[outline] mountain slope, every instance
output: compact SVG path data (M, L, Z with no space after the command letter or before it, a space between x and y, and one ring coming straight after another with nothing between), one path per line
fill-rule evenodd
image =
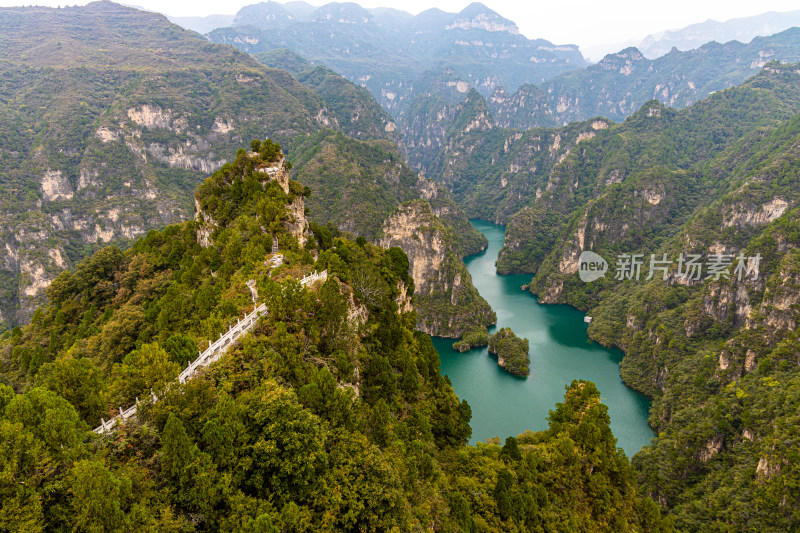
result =
M798 474L791 461L797 442L791 430L797 418L797 328L800 321L796 303L800 249L798 234L798 167L800 152L800 123L797 116L782 126L737 146L712 164L713 173L725 177L722 195L698 209L688 221L661 244L650 239L644 242L659 258L664 253L673 258L679 253L726 253L733 259L729 278L685 283L679 280L606 285L596 307L590 333L601 342L618 345L627 351L621 367L624 380L655 398L650 418L660 435L656 443L635 458L644 488L678 518L678 527L696 530L702 524L731 529L792 530L800 523L794 509L800 499L796 486ZM747 258L760 256L757 276L736 275L739 255ZM610 221L620 214L591 208L596 221ZM574 300L566 282L560 300ZM585 238L597 241L597 235L587 233ZM747 259L744 267L754 267L753 260Z
M12 59L3 64L6 100L1 104L4 118L2 186L5 301L1 311L7 324L26 321L48 281L61 269L74 263L96 244L133 238L156 226L191 217L191 206L185 195L202 177L225 162L220 155L268 126L271 135L283 141L320 128L315 118L323 106L321 99L280 71L269 71L235 50L210 44L168 23L163 17L102 2L85 7L56 10L33 8L2 10L4 54Z
M652 189L658 198L675 198L684 203L679 212L661 213L660 218L678 224L698 206L719 194L715 182L702 182L702 166L728 148L765 128L773 128L800 112L800 95L795 86L798 76L795 66L771 66L741 86L718 93L682 111L664 108L657 102L651 102L620 125L603 130L596 138L586 140L584 149L576 149L551 169L534 204L517 214L509 224L509 238L499 260L499 268L503 271L522 269L538 270L547 250L559 240L557 228L566 220L579 218L588 201L601 195L605 190L617 192L628 180L640 187L653 180ZM621 219L607 229L615 239L628 235L637 242L654 236L646 218L638 221L645 226L638 230L633 225L621 234L610 229L622 223ZM667 180L682 187L694 183L692 194L664 189L661 175L671 176ZM654 196L653 201L645 204L647 210L659 210L665 208ZM546 221L547 231L538 231Z
M497 270L532 270L535 274L528 287L541 303L569 303L594 317L588 330L593 339L626 351L620 369L625 382L653 398L650 421L659 437L633 458L643 488L676 518L676 527L685 530L792 530L800 523L794 509L800 497L795 487L798 477L792 458L796 444L792 428L796 418L797 354L796 333L800 320L796 306L798 249L798 175L800 96L799 66L771 64L741 86L722 91L679 112L651 101L621 124L612 125L573 145L567 154L558 155L533 203L513 216L508 226L506 243ZM580 254L589 249L608 260L610 270L600 279L587 284L580 280ZM698 280L680 276L678 268L686 268L688 254L700 254L702 273ZM625 277L623 257L639 253L642 275ZM714 275L715 256L728 265L726 274ZM666 278L657 262L667 257ZM565 141L563 130L547 130Z
M356 139L389 139L403 151L404 141L396 125L391 117L377 102L367 90L348 81L328 68L314 65L304 58L284 48L255 54L256 59L271 68L279 68L290 72L294 78L320 96L325 102L329 110L336 116L339 128L347 135Z

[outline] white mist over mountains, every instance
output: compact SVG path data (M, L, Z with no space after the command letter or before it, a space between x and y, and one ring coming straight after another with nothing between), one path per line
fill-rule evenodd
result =
M603 23L603 13L592 13L598 4L587 6L579 2L567 2L575 5L577 15L564 18L564 13L569 11L559 4L561 11L552 13L548 6L535 6L535 16L527 16L526 8L500 0L483 4L487 9L495 12L528 38L544 38L556 44L577 44L585 58L593 63L607 55L631 46L637 47L647 58L654 59L667 53L674 47L682 51L691 50L711 41L723 43L735 40L748 44L754 37L771 35L800 24L800 10L784 12L771 11L750 16L726 19L723 14L743 11L734 4L714 11L716 17L675 29L666 29L662 26L672 20L679 20L648 8L642 12L640 5L635 8L622 1L601 4L612 11L617 11L616 6L622 6L614 23L630 19L624 30L615 29L615 24ZM357 4L367 9L377 18L389 12L395 15L407 15L409 19L421 12L439 10L452 13L475 7L476 3L463 8L463 2L444 1L434 8L416 6L417 2L405 2L399 9L392 6L393 0L368 0ZM220 27L247 24L247 4L235 14L217 14L206 16L169 16L173 22L204 34ZM301 0L295 0L288 2L264 2L285 8L298 21L311 20L318 8L330 4L321 2L317 6ZM709 11L705 4L702 11L684 11L680 20L688 21L694 14ZM617 40L608 37L625 35L621 31L628 31L627 39ZM647 28L659 28L642 38ZM769 7L770 3L761 3L758 8Z

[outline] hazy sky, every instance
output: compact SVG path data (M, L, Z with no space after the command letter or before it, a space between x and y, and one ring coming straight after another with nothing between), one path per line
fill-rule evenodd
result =
M557 44L577 44L583 47L605 43L617 43L633 39L640 39L651 33L681 27L712 18L719 21L771 11L788 11L800 9L797 0L762 0L755 2L751 0L677 0L644 2L640 0L532 0L484 0L484 4L517 24L523 34L530 38L545 38ZM234 14L241 6L256 3L260 0L128 0L122 3L134 4L170 15L187 16L221 13ZM363 7L395 7L415 14L430 7L437 7L446 11L457 12L469 4L470 0L357 0ZM83 4L86 1L30 0L16 1L0 0L0 6L37 4L49 6ZM323 5L330 0L310 0L312 5Z

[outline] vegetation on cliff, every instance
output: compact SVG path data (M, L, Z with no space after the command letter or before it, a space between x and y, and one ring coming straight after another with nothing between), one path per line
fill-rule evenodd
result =
M552 165L537 180L538 197L511 219L507 227L508 239L497 264L501 272L538 272L553 247L564 249L562 232L569 227L573 234L581 224L594 218L598 205L606 204L618 211L610 225L598 231L614 242L613 253L632 253L646 243L661 242L687 221L697 207L709 204L727 190L729 173L737 162L725 153L743 149L757 141L765 132L776 128L800 112L799 76L794 66L774 65L741 86L718 93L682 111L667 108L655 101L649 102L623 123L598 130L564 151L551 154ZM546 271L551 272L560 259L553 254ZM534 286L551 278L539 274L533 282ZM519 176L521 187L526 177Z
M326 116L324 100L284 72L269 69L231 47L215 45L168 22L162 15L139 11L108 2L96 2L86 6L55 9L36 7L0 9L3 61L0 70L2 90L0 140L0 246L6 251L0 261L0 328L25 323L44 300L44 288L62 269L71 267L88 254L112 243L124 247L151 229L192 217L191 193L200 182L227 161L226 157L252 138L266 134L291 149L306 140L307 134L329 127L336 130L335 117ZM327 143L324 134L307 153L312 161ZM359 122L348 122L349 131L355 131Z
M414 200L400 206L384 225L383 236L379 242L384 247L400 247L407 253L410 263L410 271L414 279L416 307L418 311L417 328L431 335L456 338L466 329L477 326L485 327L497 321L495 313L473 285L471 276L459 254L463 241L456 238L452 229L446 226L434 213L430 203L423 200Z
M525 376L529 375L530 371L529 342L527 338L518 338L510 328L503 328L488 337L488 352L498 356L498 365L502 367L508 372L516 375Z
M163 16L106 2L96 2L85 6L56 9L36 7L0 8L0 47L6 60L0 67L0 88L5 96L0 105L0 250L0 331L28 322L35 308L45 302L47 284L66 268L74 267L82 258L110 244L124 248L151 229L191 218L193 209L191 192L252 138L266 135L280 143L296 165L292 175L314 193L305 197L319 224L330 224L374 240L380 237L382 224L399 204L420 197L417 175L404 163L401 137L390 117L367 91L322 67L297 70L303 61L286 53L274 65L292 70L303 82L299 83L283 70L268 68L232 47L213 44L168 22ZM469 226L455 203L447 225ZM475 232L464 233L470 249L475 247Z

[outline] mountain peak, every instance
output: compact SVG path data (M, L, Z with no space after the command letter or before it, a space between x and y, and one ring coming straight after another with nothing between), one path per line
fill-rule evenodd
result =
M311 18L311 22L322 23L360 24L374 23L374 18L371 13L356 3L348 2L341 3L337 2L333 2L325 5L319 8L312 13Z
M284 26L294 21L295 17L281 4L270 0L270 1L245 6L239 10L233 22L234 25L249 25L267 29Z
M503 32L513 34L519 34L519 30L515 23L502 17L498 14L483 4L475 1L459 12L453 22L446 26L446 30L461 29L465 30L474 29L479 29L492 32Z
M636 63L645 62L651 62L635 47L629 47L615 53L607 54L596 66L603 70L614 70L619 69L620 74L627 75L631 74L634 68Z

